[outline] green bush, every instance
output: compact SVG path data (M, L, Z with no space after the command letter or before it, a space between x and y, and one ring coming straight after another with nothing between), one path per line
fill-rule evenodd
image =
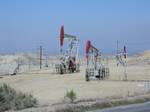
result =
M2 111L11 110L18 110L26 108L33 107L37 105L37 100L34 98L33 97L31 94L25 94L21 92L17 92L12 88L5 84L4 83L1 87L0 85L0 112Z
M70 103L74 103L74 102L76 98L76 93L72 90L67 92L65 97L66 97L72 102Z

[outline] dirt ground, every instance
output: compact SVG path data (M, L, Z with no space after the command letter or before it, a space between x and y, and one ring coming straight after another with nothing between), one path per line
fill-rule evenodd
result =
M85 81L85 66L81 65L81 71L78 73L59 75L54 73L54 69L50 69L25 73L20 74L13 76L3 76L0 80L0 84L5 83L9 84L9 85L17 90L27 93L31 93L34 97L38 99L40 105L54 104L63 101L65 96L66 92L72 89L76 92L77 96L77 100L90 99L102 98L121 97L132 96L145 93L150 91L150 82L148 82L150 79L150 65L146 64L135 64L137 63L128 66L127 68L127 72L128 80L130 81L122 81L124 78L124 70L122 66L117 67L116 64L115 60L111 61L110 60L109 63L110 71L110 75L109 79L103 81L95 80L88 82Z

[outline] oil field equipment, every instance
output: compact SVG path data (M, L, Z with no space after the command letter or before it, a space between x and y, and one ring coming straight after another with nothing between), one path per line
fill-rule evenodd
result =
M79 39L75 36L67 34L64 33L64 26L61 26L60 33L60 38L59 36L60 42L60 47L59 62L58 64L55 64L55 68L57 73L59 74L63 74L68 73L78 72L80 71L79 68L78 51L79 53ZM64 41L66 41L67 44L64 48Z
M86 54L87 64L86 73L85 75L86 81L91 81L89 80L94 78L95 79L103 80L107 78L108 78L109 74L109 68L102 64L101 61L102 60L101 57L102 57L100 51L91 44L91 41L88 40L86 43Z
M125 45L122 50L119 50L118 45L118 40L117 42L117 55L116 53L117 66L122 65L124 69L124 80L125 80L129 79L127 77L127 69L126 71L127 65L127 50Z

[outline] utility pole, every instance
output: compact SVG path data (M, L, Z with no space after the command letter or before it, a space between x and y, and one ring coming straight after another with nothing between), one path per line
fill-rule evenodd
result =
M116 48L117 47L116 51L117 55L116 53L117 60L119 59L119 41L117 39L117 44ZM117 66L118 67L119 66L119 62L117 61ZM121 80L121 77L119 73L119 80Z
M126 72L127 66L127 55L126 46L124 46L124 50L123 50L125 62L124 60L124 70L125 80L127 81L128 80L127 75L127 70Z
M117 52L117 58L119 58L119 54L118 56L119 52L119 47L118 49L119 45L119 41L117 39L117 49L116 54ZM119 64L119 62L117 62L117 67ZM120 78L119 77L119 79L120 79Z
M118 50L119 45L119 41L117 39L117 55L119 52L119 48Z
M40 46L40 69L42 69L42 52L43 48L44 47Z

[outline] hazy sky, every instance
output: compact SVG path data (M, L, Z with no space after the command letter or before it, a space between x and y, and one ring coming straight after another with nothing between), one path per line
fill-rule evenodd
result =
M104 53L115 53L116 47L116 42L118 39L120 46L127 45L128 50L130 53L145 50L150 49L150 0L0 0L0 53L9 52L29 52L33 51L35 52L39 45L43 45L46 51L50 53L54 53L58 52L59 44L58 38L59 34L60 26L64 25L66 33L72 34L77 36L80 38L81 42L80 52L84 52L85 48L85 43L87 39L90 39L94 45Z

